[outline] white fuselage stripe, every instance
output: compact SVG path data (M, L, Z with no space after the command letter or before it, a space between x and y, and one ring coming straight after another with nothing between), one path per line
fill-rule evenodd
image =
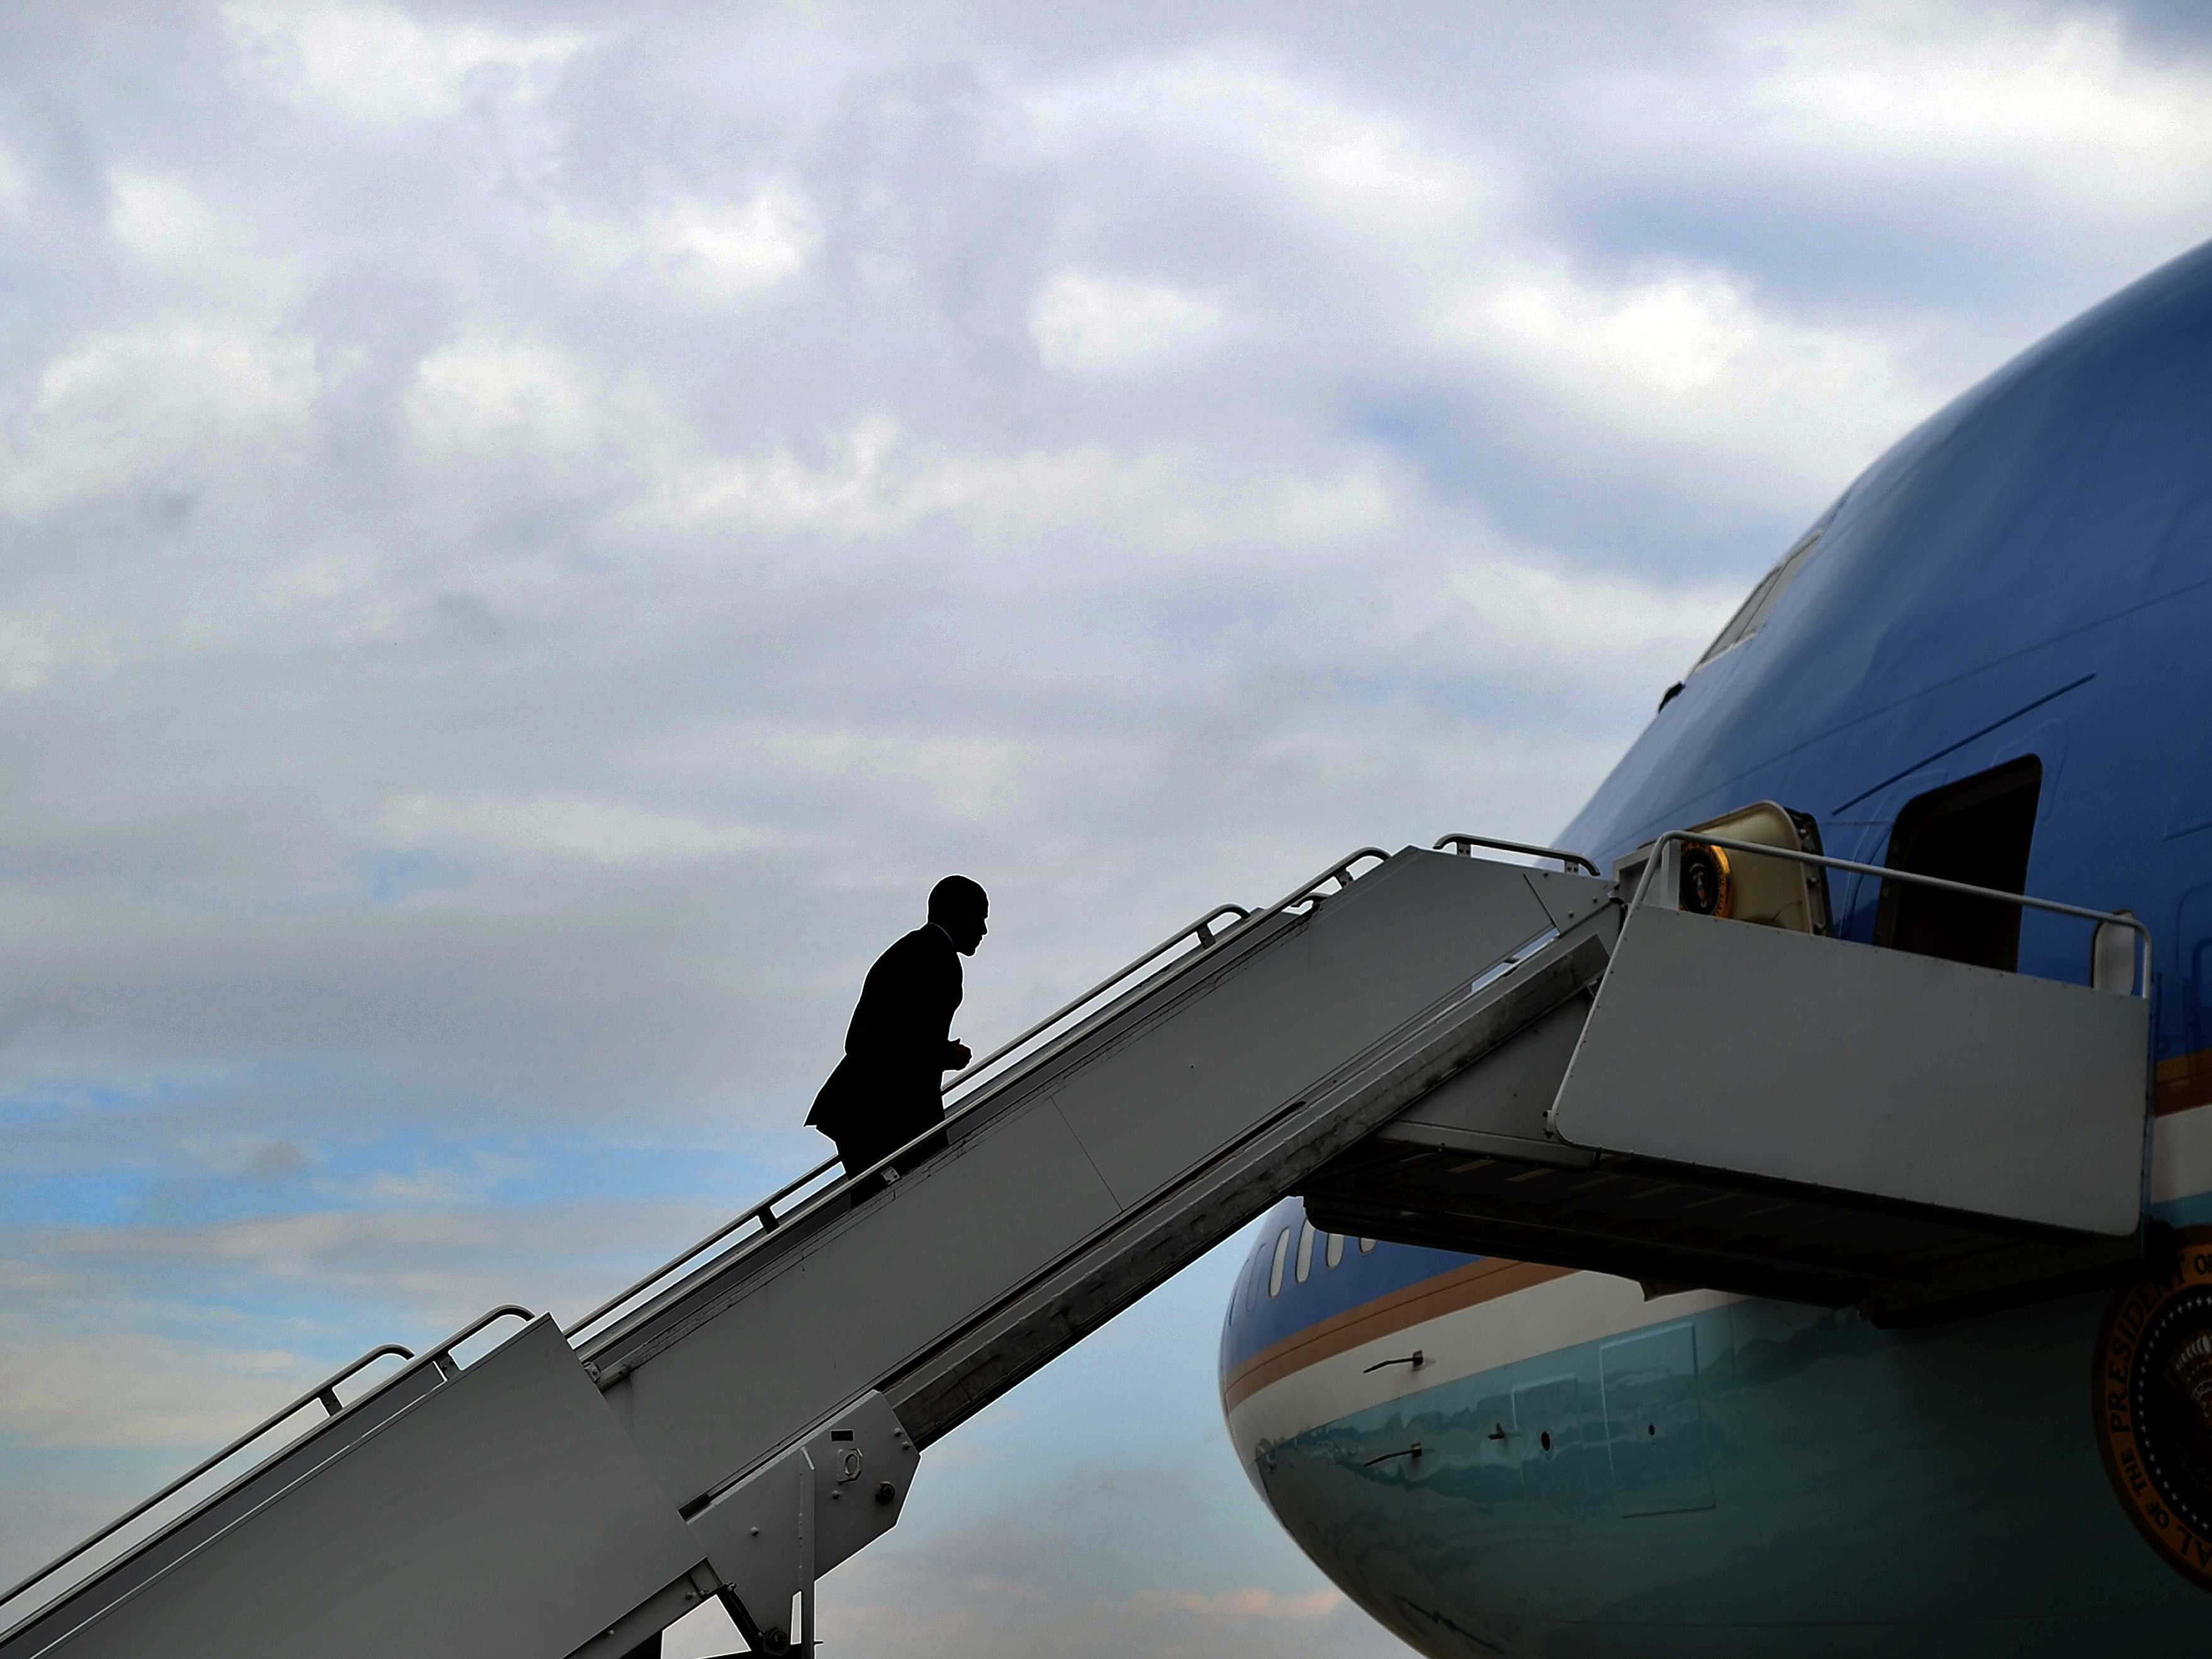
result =
M1249 1458L1256 1443L1280 1442L1356 1413L1512 1363L1719 1306L1740 1298L1718 1291L1692 1291L1646 1301L1640 1286L1632 1280L1584 1271L1547 1282L1411 1326L1319 1361L1257 1391L1227 1413L1240 1456ZM1389 1364L1370 1371L1377 1363L1408 1357L1419 1349L1421 1365Z
M2150 1201L2156 1205L2212 1191L2212 1104L2177 1112L2157 1119L2154 1130L2150 1188Z

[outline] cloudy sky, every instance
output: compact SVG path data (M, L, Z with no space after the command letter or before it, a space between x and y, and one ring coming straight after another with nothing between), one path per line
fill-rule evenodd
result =
M0 1571L33 1565L339 1361L381 1340L422 1341L505 1299L569 1315L825 1148L797 1123L836 1050L858 976L947 869L982 878L996 901L960 1030L988 1043L1208 905L1266 901L1347 848L1469 830L1540 837L1562 824L1753 580L1882 447L2051 326L2212 233L2212 35L2197 5L1246 4L194 5L52 3L0 21ZM829 1637L853 1655L1392 1652L1281 1538L1236 1473L1211 1392L1215 1317L1234 1263L1219 1253L933 1452L900 1532L825 1586ZM702 1623L672 1654L725 1644Z

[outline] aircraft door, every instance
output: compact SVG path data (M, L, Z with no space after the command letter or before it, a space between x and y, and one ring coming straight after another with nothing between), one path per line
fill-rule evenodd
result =
M2023 893L2044 775L2040 758L2029 755L1911 799L1898 813L1885 860L1890 867L2010 893ZM1873 938L1875 945L2009 972L2018 969L2021 921L2018 908L1891 881L1883 883Z
M1613 1480L1620 1514L1626 1517L1711 1508L1715 1500L1704 1446L1695 1328L1684 1323L1637 1334L1605 1344L1601 1351L1603 1402Z
M2212 884L2191 890L2179 901L2173 931L2176 957L2173 982L2179 1017L2165 1029L2175 1032L2176 1051L2160 1061L2156 1074L2160 1110L2169 1111L2212 1101Z

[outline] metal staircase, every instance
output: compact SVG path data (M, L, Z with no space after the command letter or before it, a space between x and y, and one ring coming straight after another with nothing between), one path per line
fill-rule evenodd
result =
M2149 1148L2150 940L2135 918L1771 847L1676 832L1659 839L1635 886L1585 945L1579 986L1520 1042L1474 1068L1303 1185L1317 1228L1838 1306L1855 1304L1882 1323L1917 1322L2124 1276L2142 1258ZM1684 846L1842 870L2094 922L2087 985L2068 984L1792 930L1687 913L1677 906L1676 849Z
M466 1368L441 1345L0 1635L0 1659L283 1655L623 1656L707 1596L720 1596L752 1647L771 1652L811 1641L814 1578L895 1523L923 1449L1290 1191L1305 1191L1317 1224L1662 1278L1911 1310L2123 1264L2140 1250L2148 1042L2144 1000L1674 910L1669 840L1626 897L1605 879L1430 852L1363 849L1262 911L1218 908L956 1079L943 1153L863 1200L825 1163L564 1332L544 1316ZM1854 1048L1848 1028L1863 1006L1883 1029ZM71 1553L9 1598L55 1578ZM1717 1007L1738 1042L1713 1039Z

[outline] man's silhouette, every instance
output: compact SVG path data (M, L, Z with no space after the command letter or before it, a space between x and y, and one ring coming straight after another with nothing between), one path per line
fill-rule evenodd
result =
M972 955L987 932L988 897L980 884L956 874L939 881L928 896L928 923L894 942L869 970L846 1038L845 1056L818 1093L806 1122L835 1140L848 1175L857 1173L943 1121L942 1074L969 1064L971 1051L950 1036L951 1022L963 996L961 955ZM941 1133L908 1153L892 1167L899 1173L908 1172L947 1145ZM887 1172L854 1190L856 1203L886 1183Z

